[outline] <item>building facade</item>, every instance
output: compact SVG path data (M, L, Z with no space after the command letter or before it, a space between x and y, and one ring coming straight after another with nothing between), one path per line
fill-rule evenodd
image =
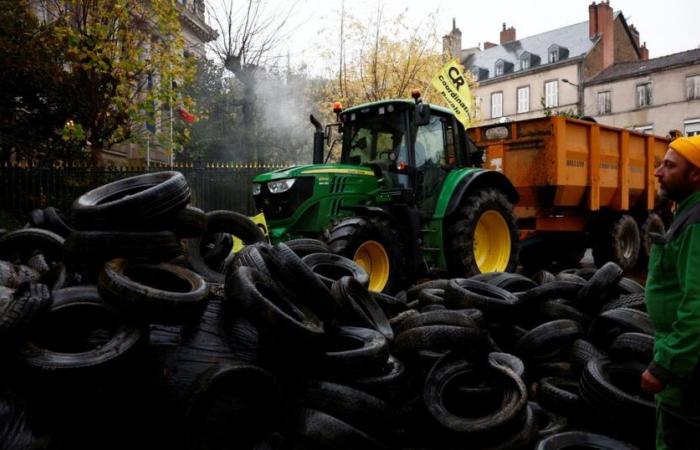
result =
M585 111L584 98L584 82L619 62L638 61L648 59L647 47L639 44L639 34L634 26L627 24L622 12L614 12L608 1L589 4L589 20L521 39L517 39L515 28L504 25L501 31L499 44L488 42L474 49L461 50L461 33L454 23L452 31L443 38L443 48L451 54L458 57L467 70L471 71L478 83L473 93L477 103L477 118L480 124L485 124L538 117L548 113L566 112L576 114Z
M584 95L585 113L595 117L598 122L608 125L634 129L657 135L669 135L672 130L677 130L688 136L700 134L700 48L644 61L615 64L584 83Z

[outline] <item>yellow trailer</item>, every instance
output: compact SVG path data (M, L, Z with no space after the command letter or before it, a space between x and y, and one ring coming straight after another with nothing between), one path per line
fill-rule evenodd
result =
M534 268L556 262L564 266L577 263L587 248L592 247L596 265L614 260L628 271L648 257L649 244L648 233L663 231L662 210L666 208L656 197L657 183L653 173L667 149L669 139L583 120L556 116L471 128L469 133L476 146L484 152L484 168L503 172L517 189L520 199L515 208L522 242L521 264Z

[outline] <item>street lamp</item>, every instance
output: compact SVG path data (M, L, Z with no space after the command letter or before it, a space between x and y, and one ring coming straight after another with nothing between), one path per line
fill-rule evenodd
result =
M577 88L577 102L578 114L582 115L583 113L583 91L582 87L578 84L572 82L565 78L562 78L561 81L567 84L569 84Z
M561 79L562 82L569 84L578 88L579 86L579 85L569 81L570 80L563 78L565 79Z

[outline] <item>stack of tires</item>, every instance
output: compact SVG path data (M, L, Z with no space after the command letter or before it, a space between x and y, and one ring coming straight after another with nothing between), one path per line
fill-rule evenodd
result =
M126 179L95 189L76 200L65 240L53 231L27 227L0 237L0 299L0 355L6 363L0 377L0 448L152 448L399 449L403 448L548 449L575 448L618 449L651 448L654 414L653 400L639 391L639 375L651 359L653 328L644 310L643 287L623 276L621 268L612 262L598 269L567 270L557 274L541 271L530 277L507 273L488 273L465 279L431 279L392 296L368 290L369 274L352 260L333 254L323 242L303 238L271 246L253 222L234 212L203 212L188 205L190 188L179 173L165 172ZM231 234L242 238L247 245L234 255L231 251Z

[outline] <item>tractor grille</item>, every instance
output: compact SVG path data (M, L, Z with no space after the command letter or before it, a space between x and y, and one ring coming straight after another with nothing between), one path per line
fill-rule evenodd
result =
M331 181L329 189L330 193L340 193L344 191L349 177L343 176L336 176L331 179Z
M290 217L303 202L312 196L315 178L311 177L301 177L296 179L295 183L288 191L278 194L271 194L268 189L266 183L262 183L260 194L254 197L256 209L265 213L266 219L279 220Z

